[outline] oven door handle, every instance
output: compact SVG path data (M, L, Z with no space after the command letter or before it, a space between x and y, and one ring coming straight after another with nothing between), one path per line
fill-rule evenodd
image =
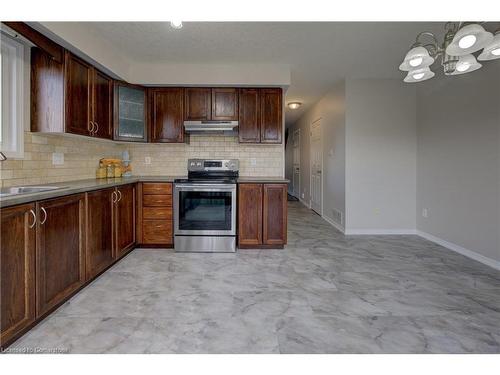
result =
M224 192L229 191L233 191L237 190L235 185L231 186L216 185L196 184L183 184L182 186L178 185L174 188L178 191L194 191L192 190L200 191L215 192L222 191Z

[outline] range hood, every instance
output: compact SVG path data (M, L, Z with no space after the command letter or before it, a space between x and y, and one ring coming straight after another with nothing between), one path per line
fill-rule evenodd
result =
M234 131L238 126L238 121L184 121L184 127L186 132L198 132L196 133L205 132L223 132Z

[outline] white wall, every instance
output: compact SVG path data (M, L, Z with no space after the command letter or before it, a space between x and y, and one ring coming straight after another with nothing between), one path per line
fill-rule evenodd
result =
M466 75L453 77L442 77L429 81L419 87L417 99L418 116L417 229L500 262L500 66L498 61L486 62L481 70ZM421 217L422 208L428 208L428 218Z
M347 113L346 128L346 228L348 233L367 232L381 233L392 232L413 232L416 224L415 214L416 178L416 91L414 86L406 85L399 80L357 79L347 81L346 88Z
M292 182L293 172L291 165L293 158L292 140L293 132L297 129L301 129L300 159L301 163L301 199L308 204L310 200L310 125L318 119L322 118L323 140L323 215L333 221L333 209L339 210L345 218L345 82L343 81L337 84L316 104L303 115L294 125L289 128L289 138L286 153L286 175Z

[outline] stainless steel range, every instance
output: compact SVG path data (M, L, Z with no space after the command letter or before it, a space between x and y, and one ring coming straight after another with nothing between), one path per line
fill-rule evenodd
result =
M174 247L176 252L236 252L236 182L239 172L239 161L234 159L228 160L220 160L188 159L188 179L175 179L174 184Z

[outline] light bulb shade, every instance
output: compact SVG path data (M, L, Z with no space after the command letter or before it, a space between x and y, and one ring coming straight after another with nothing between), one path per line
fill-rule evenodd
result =
M399 67L400 70L405 71L409 71L422 68L427 67L433 64L434 58L430 56L428 50L424 47L418 46L411 49L406 55L403 61Z
M425 67L425 68L416 69L414 70L410 70L405 78L404 77L404 82L409 83L414 83L424 81L433 78L435 75L435 73L431 71L429 67Z
M447 46L446 51L447 54L453 56L462 56L470 54L480 50L489 44L490 44L493 39L493 34L487 31L479 24L470 24L463 27L459 30L457 32L453 38L452 42Z
M477 62L476 58L471 54L467 54L469 55L461 56L456 64L455 71L454 71L449 75L457 75L464 74L477 70L483 66L481 64Z
M483 61L489 60L498 59L500 58L500 32L494 36L494 37L491 43L486 46L482 52L478 57L478 60Z

